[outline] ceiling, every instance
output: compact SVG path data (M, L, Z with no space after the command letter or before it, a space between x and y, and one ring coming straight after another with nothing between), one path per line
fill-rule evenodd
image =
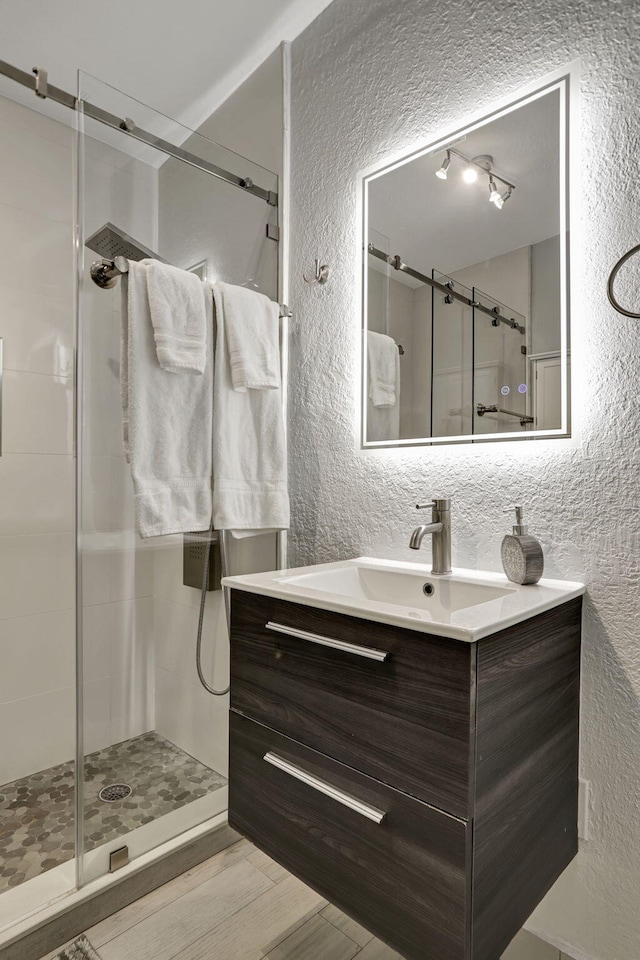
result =
M75 94L78 68L112 85L195 130L283 40L293 40L331 0L179 0L64 0L0 0L0 58L27 72L37 65L48 70L50 83ZM64 108L51 109L51 103L41 104L31 91L0 77L0 94L65 120Z
M559 234L559 96L556 90L476 129L455 143L455 148L468 157L487 154L493 157L495 173L515 185L516 189L500 211L488 201L488 178L481 174L476 184L462 183L463 162L452 156L447 180L439 180L435 174L445 157L445 149L425 154L371 181L369 185L369 227L379 235L369 237L381 248L392 255L399 254L406 264L424 273L434 268L448 274ZM414 287L416 282L400 273L393 276Z

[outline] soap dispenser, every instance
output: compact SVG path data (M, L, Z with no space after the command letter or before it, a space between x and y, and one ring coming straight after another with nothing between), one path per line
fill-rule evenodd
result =
M544 557L541 543L534 537L528 534L528 528L523 522L523 506L515 506L516 522L513 527L513 533L505 535L502 541L501 550L501 556L504 570L507 577L510 581L520 584L535 584L542 577L544 566Z

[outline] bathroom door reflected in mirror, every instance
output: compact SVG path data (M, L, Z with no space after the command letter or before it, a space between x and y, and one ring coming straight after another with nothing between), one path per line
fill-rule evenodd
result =
M568 76L521 99L454 135L376 171L364 179L363 443L388 445L563 436L569 434L568 254Z

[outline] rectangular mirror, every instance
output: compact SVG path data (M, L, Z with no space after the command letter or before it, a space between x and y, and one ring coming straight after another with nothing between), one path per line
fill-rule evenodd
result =
M569 436L568 263L568 110L569 80L567 76L518 99L457 133L372 172L363 178L363 446L386 446Z

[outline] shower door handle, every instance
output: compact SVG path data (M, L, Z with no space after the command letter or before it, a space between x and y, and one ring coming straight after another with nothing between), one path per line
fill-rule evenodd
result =
M2 456L2 444L3 406L3 354L4 338L0 336L0 456Z

